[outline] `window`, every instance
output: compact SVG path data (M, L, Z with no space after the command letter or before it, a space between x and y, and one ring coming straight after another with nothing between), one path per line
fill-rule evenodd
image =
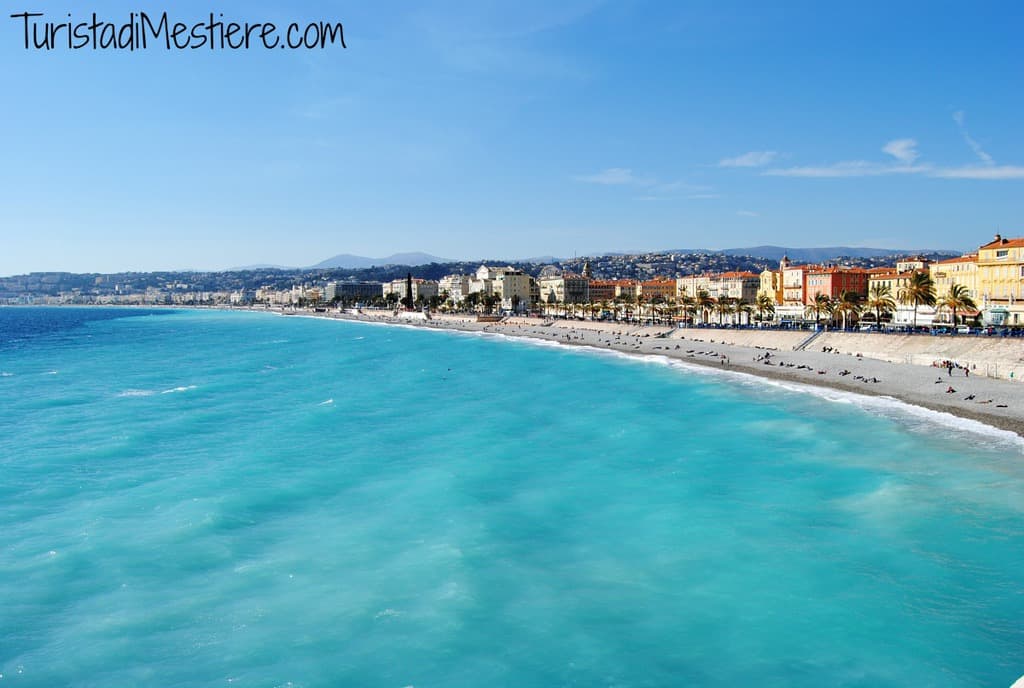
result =
M1006 249L996 250L996 258L1004 258L1008 256L1009 251Z

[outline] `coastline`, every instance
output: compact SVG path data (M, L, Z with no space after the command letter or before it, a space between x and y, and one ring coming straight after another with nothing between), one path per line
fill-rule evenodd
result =
M400 314L397 318L388 312L355 313L304 313L316 317L444 330L487 333L554 342L564 345L643 356L661 356L688 364L744 374L774 381L887 399L977 422L1024 437L1024 383L968 374L956 368L950 373L944 368L892 362L858 356L853 352L792 351L774 347L744 346L716 341L726 330L704 329L679 329L587 321L556 321L548 324L537 318L508 318L501 322L481 323L470 317L435 315L428 321L420 314Z
M807 336L807 332L749 331L708 328L677 329L665 326L644 326L613 322L564 320L546 321L539 318L511 317L498 322L478 322L473 316L433 314L429 320L420 313L400 313L396 317L389 311L368 311L358 314L333 311L321 312L255 308L191 307L184 309L263 313L475 333L486 333L639 356L659 356L691 365L742 374L774 382L890 400L976 422L1024 438L1024 380L1005 380L977 374L967 376L963 370L954 369L950 375L945 368L857 355L853 349L848 351L794 350L787 344ZM737 332L746 333L744 344L723 342ZM844 335L832 332L824 341L834 342ZM179 307L149 306L145 308L183 310Z

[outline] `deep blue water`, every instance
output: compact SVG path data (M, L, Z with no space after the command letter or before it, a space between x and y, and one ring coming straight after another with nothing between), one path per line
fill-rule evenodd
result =
M0 308L0 685L31 686L690 686L1008 686L1024 672L1024 456L1020 442L843 395L816 395L675 366L484 337L249 313Z

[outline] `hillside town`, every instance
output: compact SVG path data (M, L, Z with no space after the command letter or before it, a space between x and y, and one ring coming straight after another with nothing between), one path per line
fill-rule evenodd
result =
M777 265L760 271L729 271L635 279L607 279L595 275L588 260L578 273L553 266L543 267L535 277L513 267L480 266L474 274L452 274L436 280L410 275L377 285L370 283L335 283L284 290L258 289L253 303L284 307L367 307L454 312L520 314L685 324L805 326L827 324L845 329L856 327L867 330L931 328L957 328L964 333L975 327L1017 328L1024 324L1024 238L1007 239L999 235L970 254L934 261L921 256L907 256L891 265L868 268L837 264L795 264L784 256Z
M491 314L531 314L560 317L689 324L804 327L822 324L843 328L875 329L1024 327L1024 238L1006 238L997 234L993 240L962 256L914 255L887 260L850 258L824 263L799 263L784 256L776 263L754 257L678 253L599 256L543 265L517 263L503 266L484 264L471 272L468 263L434 264L412 268L398 266L358 271L323 270L310 274L263 270L196 275L189 273L128 273L113 276L46 273L0 279L0 304L72 304L272 307L289 309L374 308ZM365 279L379 274L393 279Z

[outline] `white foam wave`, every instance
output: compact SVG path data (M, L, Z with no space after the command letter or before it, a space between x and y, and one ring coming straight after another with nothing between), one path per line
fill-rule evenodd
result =
M944 429L992 438L1024 451L1024 438L1011 431L1001 429L981 422L926 408L886 396L873 396L763 377L749 373L698 364L662 355L620 351L532 337L474 330L470 331L441 328L425 328L419 325L368 321L354 321L366 324L407 328L416 330L501 339L542 347L560 347L588 355L605 355L641 363L654 363L712 377L720 376L731 381L762 387L766 385L797 394L810 394L834 403L855 405L867 411L888 417L895 415L909 415L926 423L932 428L939 425ZM337 322L355 322L350 320L333 319Z
M318 404L318 406L334 405L334 399L330 398Z
M12 373L4 371L0 371L0 377L13 377L15 373Z
M129 389L121 392L116 396L121 397L141 397L150 396L154 394L155 392L151 390Z
M512 336L499 333L483 333L493 336L518 341L525 341L535 345L564 347L590 355L604 355L640 363L664 365L687 372L739 382L745 385L762 387L766 385L797 394L810 394L833 403L855 405L869 412L888 417L895 415L909 415L924 422L933 428L938 424L944 429L984 436L1010 444L1024 451L1024 438L1011 431L1000 429L972 419L962 418L949 413L930 409L912 404L887 396L872 396L812 385L766 378L749 373L703 365L658 354L633 353L568 344L556 341Z
M170 389L164 390L160 393L162 394L179 393L189 391L197 388L195 385L189 385L187 386L180 386Z
M45 375L57 375L59 371L57 370L53 370L42 373Z

